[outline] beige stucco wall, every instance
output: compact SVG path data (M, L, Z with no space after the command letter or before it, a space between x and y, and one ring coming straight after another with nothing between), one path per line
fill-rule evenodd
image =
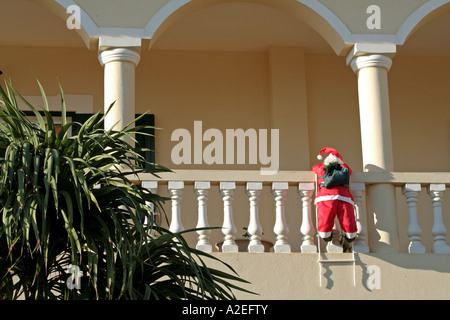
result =
M393 143L396 171L450 171L450 146L448 142L450 135L450 93L448 89L450 85L450 57L421 57L399 56L394 59L393 66L389 74L390 88L391 114L393 137Z
M40 91L36 81L37 78L43 85L47 95L52 96L59 94L58 78L61 83L65 94L73 94L92 95L94 99L93 103L95 112L103 109L103 71L97 59L97 53L83 48L58 48L50 47L46 48L38 47L0 47L1 55L1 69L3 73L2 80L11 80L13 84L19 91L23 95L36 96L40 96Z
M397 254L356 254L356 285L353 284L353 264L328 264L322 268L322 287L320 287L320 270L317 254L284 254L278 253L256 254L240 253L234 254L228 253L214 253L215 256L230 264L236 271L240 277L252 283L243 287L260 295L253 295L236 292L238 299L283 300L323 300L332 299L336 300L383 299L450 299L450 257L446 255L435 255L429 254L419 255ZM334 254L327 257L332 259L351 258L351 254ZM221 268L220 264L211 261L210 266Z

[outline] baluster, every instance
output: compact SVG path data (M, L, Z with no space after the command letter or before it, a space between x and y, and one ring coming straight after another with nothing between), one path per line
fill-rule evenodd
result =
M317 247L314 243L315 227L313 226L311 214L311 206L312 196L315 189L315 183L299 183L298 192L301 198L302 204L302 222L300 230L300 234L302 234L302 243L300 247L301 252L306 253L317 253Z
M155 227L157 226L156 219L159 214L154 211L154 203L150 202L151 201L146 201L146 205L150 207L152 211L148 213L153 216L153 221L152 225L149 230L149 234L154 237L156 233ZM145 188L154 194L157 192L158 185L158 181L143 181L142 183L142 187ZM144 220L144 227L148 227L148 217L146 216Z
M258 204L260 191L261 191L263 187L261 182L247 182L246 188L249 199L250 205L250 218L249 225L247 231L251 236L249 245L248 246L248 252L264 252L264 246L261 242L262 229L259 220Z
M198 217L197 228L208 228L209 226L207 218L207 199L208 192L210 188L210 182L197 181L194 185L195 193L197 197L198 205ZM212 246L209 240L209 235L212 230L197 230L198 237L198 241L196 247L196 249L206 252L212 252Z
M406 184L403 189L403 194L405 195L408 207L409 213L409 223L407 231L410 241L408 248L408 253L425 253L426 249L421 242L421 237L422 231L418 222L417 207L418 195L421 190L421 184Z
M446 243L446 237L447 231L443 222L442 213L442 196L446 188L444 184L429 184L428 192L432 200L434 216L434 223L432 229L432 233L434 237L434 244L432 248L432 253L440 253L445 254L450 253L450 247Z
M220 190L222 197L224 205L224 219L222 228L222 232L224 235L224 240L222 246L222 252L238 252L238 246L235 241L235 235L237 231L233 219L232 203L233 197L233 193L236 188L235 182L220 182Z
M184 187L184 181L169 181L168 183L169 195L171 196L172 212L171 221L170 225L169 230L174 233L180 232L184 230L181 219L180 208L180 204L182 199L181 195Z
M369 248L366 241L365 213L363 215L362 204L363 200L363 196L365 189L365 183L350 183L350 190L353 196L355 204L354 208L355 210L355 216L357 227L358 233L357 237L352 245L352 249L356 252L363 253L369 253Z
M273 231L276 235L276 242L274 246L274 252L291 252L291 247L287 241L288 237L289 229L286 222L285 217L285 198L289 187L287 182L272 182L272 191L276 204L276 219Z

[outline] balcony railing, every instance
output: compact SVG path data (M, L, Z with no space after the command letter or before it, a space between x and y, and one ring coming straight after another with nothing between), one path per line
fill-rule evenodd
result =
M273 225L274 239L272 252L292 252L293 245L299 245L299 251L306 253L317 252L318 239L316 239L315 216L313 201L316 188L314 174L309 171L281 171L271 176L260 175L259 171L201 170L179 170L174 173L161 174L161 179L157 180L151 175L143 175L139 177L145 187L158 194L165 188L171 200L170 224L169 228L173 232L183 231L181 204L183 200L183 192L188 185L193 188L197 209L197 228L209 227L208 207L220 205L220 211L223 212L221 233L222 243L219 251L228 252L235 252L239 251L236 241L238 234L233 209L235 192L244 188L248 202L248 226L249 242L246 252L263 252L262 235L263 231L260 221L260 199L263 188L271 188L275 220ZM404 199L396 199L406 202L408 215L406 232L409 253L425 253L427 249L422 242L422 229L419 223L418 196L424 187L428 191L432 224L433 245L428 250L434 253L450 253L450 249L446 241L447 230L444 221L450 221L449 217L443 217L443 199L445 191L450 185L450 173L355 172L352 176L350 188L355 200L355 213L359 235L353 244L353 251L369 254L371 241L377 240L368 238L367 226L366 199L365 191L368 186L375 184L391 184L397 188L401 188ZM288 190L295 187L298 195L296 200L301 203L299 212L289 213L297 215L300 222L300 244L292 244L288 238L290 229L287 223L285 203ZM209 252L214 250L210 240L211 230L199 230L196 245L198 249ZM342 248L337 241L339 234L339 224L336 219L333 251L342 252ZM220 192L220 200L213 203L208 201L212 187ZM402 225L400 229L405 229Z

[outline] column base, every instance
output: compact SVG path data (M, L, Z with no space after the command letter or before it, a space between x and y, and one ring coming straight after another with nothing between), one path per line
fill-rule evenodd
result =
M300 246L300 251L303 253L317 253L317 246L312 244L305 244Z
M291 251L291 246L287 244L283 244L281 245L276 245L273 247L273 251L276 253L290 253Z
M196 249L204 252L212 252L212 245L203 244L202 245L198 245L197 244Z
M420 241L411 241L408 247L408 252L412 254L421 254L426 252L426 250L425 246L422 245Z
M248 248L248 252L258 252L256 253L264 252L265 250L265 249L264 245L260 244L261 245L255 244L257 245L249 245Z
M238 245L229 244L227 245L223 244L225 245L222 245L221 252L239 252L239 248Z
M438 254L450 254L450 246L449 246L443 241L441 242L437 242L433 245L432 252Z

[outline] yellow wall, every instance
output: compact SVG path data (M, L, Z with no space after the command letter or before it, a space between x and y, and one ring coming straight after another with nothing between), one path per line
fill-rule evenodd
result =
M421 57L399 56L394 59L392 68L389 74L393 144L396 171L450 171L450 57Z
M47 95L52 96L59 94L58 78L61 83L65 94L72 94L93 95L94 99L94 110L97 111L103 109L103 70L97 59L97 53L83 48L55 48L25 47L0 47L0 53L1 61L0 70L4 71L0 77L5 80L11 80L16 89L23 95L29 95L40 96L40 91L36 82L36 78L42 83Z
M156 144L157 152L157 161L170 167L171 163L170 155L171 149L178 143L170 141L172 131L178 128L189 129L193 138L194 132L193 127L195 119L203 121L203 131L209 128L217 128L225 134L225 129L250 128L260 129L269 127L269 96L267 58L267 53L250 52L246 53L229 52L156 51L148 53L143 53L141 62L137 70L136 89L137 93L136 108L142 111L149 110L156 114L156 125L164 129L157 132ZM222 165L217 168L224 169L230 166ZM251 166L240 165L241 169ZM187 168L199 167L192 165Z

